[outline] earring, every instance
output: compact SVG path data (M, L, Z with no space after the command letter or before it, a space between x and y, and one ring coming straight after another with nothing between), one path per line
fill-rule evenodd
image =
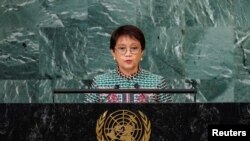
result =
M142 56L140 60L142 61L143 60Z
M114 62L116 59L114 56L113 58Z

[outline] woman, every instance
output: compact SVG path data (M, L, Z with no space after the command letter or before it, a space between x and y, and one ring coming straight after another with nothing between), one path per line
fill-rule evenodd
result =
M145 47L145 39L142 31L138 28L132 25L124 25L116 29L112 34L110 41L110 51L112 55L114 60L117 64L117 68L110 72L95 77L93 80L92 88L97 89L133 89L137 88L148 89L161 89L166 88L166 83L163 77L158 75L153 74L139 67L142 60ZM86 97L86 102L114 103L133 103L166 102L171 102L171 97L167 94L87 94Z

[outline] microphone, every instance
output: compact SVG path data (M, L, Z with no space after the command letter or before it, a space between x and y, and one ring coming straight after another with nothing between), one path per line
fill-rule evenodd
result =
M115 89L119 89L121 87L119 85L115 85L114 88Z
M139 89L140 87L141 86L137 83L135 83L134 86L134 88Z

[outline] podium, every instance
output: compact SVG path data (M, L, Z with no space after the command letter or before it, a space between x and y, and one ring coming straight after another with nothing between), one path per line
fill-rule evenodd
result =
M42 140L53 141L57 140L66 141L70 140L79 141L106 141L132 139L143 141L158 141L162 140L181 141L191 140L193 141L208 140L211 131L209 127L215 127L209 125L229 125L230 129L237 130L231 124L239 125L244 123L249 129L250 119L249 109L250 104L244 103L56 103L46 103L39 104L33 103L19 104L21 103L9 104L0 104L0 125L1 129L0 140ZM53 97L56 95L73 94L102 93L153 93L158 94L162 93L171 94L194 94L194 99L198 90L192 89L93 89L55 89L53 92ZM240 140L244 141L245 138Z
M146 129L137 131L142 131L142 137L148 136L150 130L150 141L163 141L167 140L174 141L199 141L208 139L208 126L212 124L216 124L220 125L225 124L250 124L249 112L248 112L250 105L246 103L205 103L165 103L151 104L147 103L139 104L100 104L88 103L58 104L54 103L46 104L0 104L0 121L1 129L0 140L10 141L15 140L24 141L28 140L65 141L98 141L102 136L106 139L105 135L99 133L111 133L112 127L116 127L115 123L110 121L116 121L122 124L122 115L132 115L130 119L142 119L142 127L147 127ZM128 116L124 116L125 118L124 123L129 123ZM118 131L122 131L129 128L122 126ZM136 125L140 122L130 121ZM136 138L139 133L137 134L131 134ZM139 125L134 128L137 129L141 129ZM110 120L113 116L114 120Z

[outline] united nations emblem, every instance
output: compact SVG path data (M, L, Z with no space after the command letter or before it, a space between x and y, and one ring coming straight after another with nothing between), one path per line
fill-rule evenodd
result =
M147 117L140 111L138 111L138 116L134 113L128 110L118 110L108 115L108 111L106 111L101 115L97 121L96 129L97 139L99 141L149 141L151 132L151 124Z

